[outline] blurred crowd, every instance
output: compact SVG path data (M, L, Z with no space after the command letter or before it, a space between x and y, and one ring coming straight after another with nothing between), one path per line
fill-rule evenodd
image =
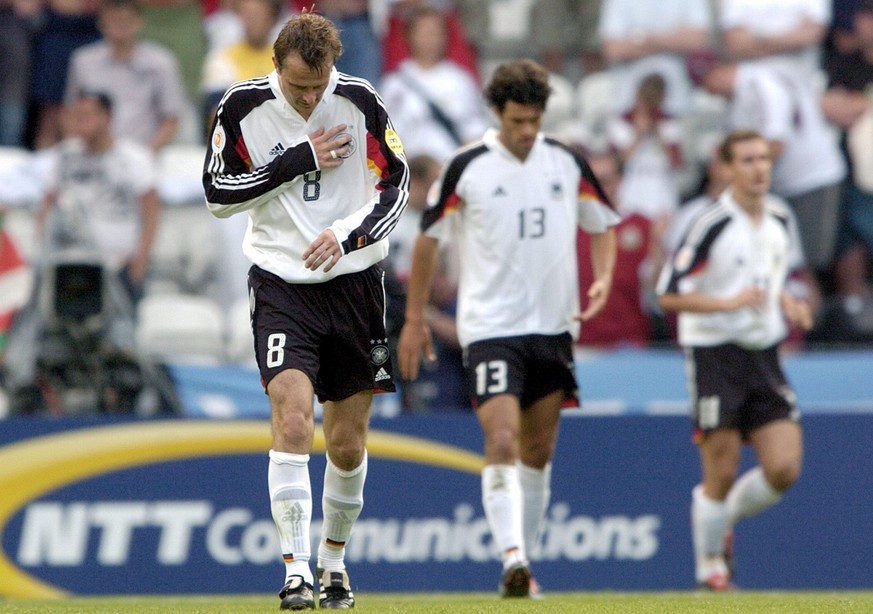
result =
M22 284L24 269L42 270L52 229L89 225L79 236L119 282L120 312L146 346L155 340L143 327L192 313L191 321L222 337L223 346L185 337L184 322L164 335L174 349L151 348L156 361L198 353L251 363L245 333L237 333L246 312L239 241L245 226L213 227L197 194L204 141L219 101L231 83L272 71L272 43L280 26L294 11L315 10L329 16L340 28L345 50L337 69L371 80L383 98L413 170L410 205L392 237L395 328L402 324L403 286L428 187L453 149L479 138L492 119L482 100L481 85L496 65L510 57L534 57L552 72L552 90L543 129L583 153L621 214L615 284L606 311L582 330L579 348L649 347L674 343L673 322L659 311L652 292L656 277L694 213L717 197L727 182L715 151L728 129L755 128L770 141L775 160L773 192L790 204L803 248L791 284L813 304L817 324L809 334L792 333L794 348L871 344L873 336L873 0L359 0L0 0L0 212L30 218L33 241L7 226L0 245L0 333L4 336L43 283ZM446 250L429 314L440 357L422 380L404 391L406 409L466 405L453 319L457 256ZM579 234L580 288L589 285L586 236ZM185 306L165 300L168 294L192 297ZM214 298L215 308L193 303Z

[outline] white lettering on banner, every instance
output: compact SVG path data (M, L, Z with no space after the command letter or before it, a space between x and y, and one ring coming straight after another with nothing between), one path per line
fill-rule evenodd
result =
M153 505L151 510L150 521L161 528L157 554L157 560L164 565L181 565L187 562L195 528L205 526L210 520L212 516L212 504L206 501L191 501L189 502L167 502Z
M48 565L59 567L81 565L85 559L89 529L87 503L73 503L65 506L59 503L42 503L28 506L17 558L19 563L25 566Z
M155 562L163 566L178 566L188 562L192 546L202 539L209 555L217 564L232 566L246 563L260 565L275 563L281 557L273 520L257 518L247 508L228 508L215 514L211 501L193 501L64 503L44 502L31 504L25 511L17 556L18 563L26 567L44 566L69 567L85 564L89 549L89 540L96 539L96 561L105 567L129 564L135 532L158 529L154 554ZM367 519L357 522L346 552L347 561L410 563L461 561L485 562L496 557L487 522L469 503L456 505L452 517ZM557 501L549 510L540 544L530 556L535 560L555 561L614 560L640 561L652 558L658 552L661 521L657 515L588 517L580 515L572 516L569 504ZM313 519L313 544L318 544L320 519ZM138 558L149 555L139 551Z

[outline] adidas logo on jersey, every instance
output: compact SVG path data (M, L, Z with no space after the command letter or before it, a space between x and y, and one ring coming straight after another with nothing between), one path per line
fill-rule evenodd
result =
M380 368L376 375L374 379L375 382L384 381L382 380L390 379L391 377L385 370L384 368Z
M285 148L281 143L277 143L269 152L270 157L271 156L278 156L285 152Z
M498 186L494 191L492 195L492 197L503 196L507 196L507 195L506 191L501 187L503 186Z

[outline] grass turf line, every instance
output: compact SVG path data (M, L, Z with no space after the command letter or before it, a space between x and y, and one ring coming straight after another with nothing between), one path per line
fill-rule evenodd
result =
M738 592L723 594L688 592L632 593L587 592L583 593L549 593L543 601L501 599L490 593L367 594L359 596L354 612L360 613L434 614L451 613L523 613L664 614L790 613L794 614L873 613L873 592L777 592L768 592ZM0 614L50 614L55 612L71 614L252 614L278 611L279 600L275 595L219 596L76 597L57 600L0 600Z

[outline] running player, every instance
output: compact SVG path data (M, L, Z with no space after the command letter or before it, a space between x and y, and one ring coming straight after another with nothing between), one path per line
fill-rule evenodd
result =
M800 260L791 253L798 248L786 203L769 194L772 165L771 150L766 140L756 131L736 131L727 136L719 152L732 177L727 191L695 217L672 259L663 270L658 283L659 302L666 311L678 312L679 343L685 348L695 430L702 466L702 483L693 488L691 507L692 531L696 562L696 581L702 589L718 591L731 589L732 524L773 506L800 475L802 456L802 436L795 396L784 375L778 356L778 344L786 337L787 323L807 331L813 323L809 306L784 290L791 263ZM760 464L737 478L743 442L753 446Z

